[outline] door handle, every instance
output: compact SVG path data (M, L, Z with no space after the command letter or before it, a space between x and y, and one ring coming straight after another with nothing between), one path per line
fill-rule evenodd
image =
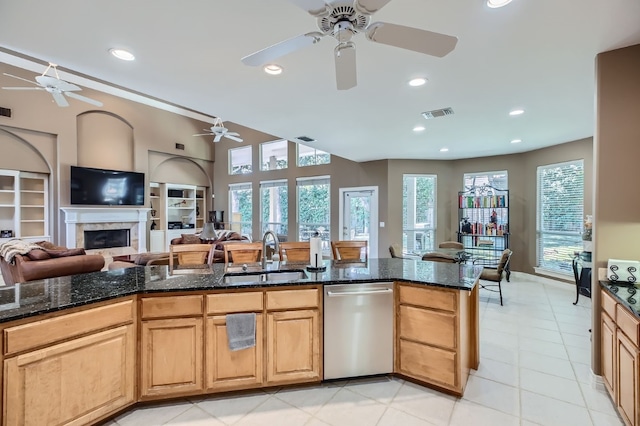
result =
M330 297L353 296L361 295L384 294L392 293L394 289L388 288L371 290L351 291L328 291L327 294Z

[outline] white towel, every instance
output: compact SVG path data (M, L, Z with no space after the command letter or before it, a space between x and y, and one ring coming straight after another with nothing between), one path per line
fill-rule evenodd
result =
M256 346L256 313L243 313L241 314L230 314L226 315L226 328L230 351L236 351Z
M13 239L6 242L0 246L0 255L8 262L14 264L14 258L16 254L25 254L29 253L33 249L41 249L42 247L32 243L18 239Z

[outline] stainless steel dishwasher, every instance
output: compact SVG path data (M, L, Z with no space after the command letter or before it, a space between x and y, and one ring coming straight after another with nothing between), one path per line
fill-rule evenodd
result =
M324 286L324 379L331 379L389 373L393 372L393 335L394 313L393 283L340 284Z

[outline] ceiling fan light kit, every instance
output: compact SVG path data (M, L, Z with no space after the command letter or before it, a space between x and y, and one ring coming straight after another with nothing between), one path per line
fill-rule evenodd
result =
M199 134L195 134L192 136L214 136L213 142L220 142L223 136L224 137L239 143L243 142L243 140L237 132L229 132L227 128L225 128L222 119L216 117L213 124L209 129L202 129L208 133Z
M289 0L316 18L319 31L311 32L288 39L241 58L244 64L250 66L261 66L271 62L278 58L318 42L323 37L332 36L338 43L334 50L334 58L336 74L336 83L338 90L347 90L357 86L356 57L356 45L350 40L360 32L364 32L368 40L432 56L443 57L452 51L458 42L456 37L415 28L383 22L370 23L371 16L392 0L342 0L329 4L322 0Z
M56 104L61 107L68 107L69 104L65 96L85 102L99 107L104 106L102 102L74 93L83 90L78 86L60 79L57 70L57 64L50 63L42 75L35 77L36 82L4 72L4 75L34 84L37 87L2 87L2 89L9 90L43 90L51 94ZM53 69L55 77L47 75L50 69Z

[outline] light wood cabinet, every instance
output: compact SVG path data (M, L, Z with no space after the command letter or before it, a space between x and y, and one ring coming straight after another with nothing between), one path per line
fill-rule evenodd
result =
M205 351L206 363L206 386L208 390L225 390L253 388L260 387L264 381L264 349L263 344L264 336L263 291L252 291L248 292L207 295L207 316L206 331L207 335ZM247 313L256 312L256 346L237 351L230 351L229 346L226 325L226 314Z
M318 310L300 310L297 311L271 312L267 314L267 373L266 377L268 385L285 382L303 382L320 380L320 338L319 315Z
M31 425L37 426L59 424L80 425L89 424L98 419L134 402L135 352L135 329L133 324L121 326L8 358L4 362L4 426Z
M603 289L601 293L601 362L603 381L614 402L620 415L626 424L634 426L640 425L640 365L640 350L638 346L640 339L640 321Z
M142 298L140 303L142 320L141 330L140 369L140 391L142 400L153 397L192 393L196 393L203 390L203 347L204 343L203 324L203 295L190 295L184 296ZM193 316L184 318L175 318L180 316Z
M617 374L616 365L616 347L617 343L616 338L616 327L614 321L603 311L601 319L601 349L602 375L605 386L612 397L615 395L614 391L616 384L615 379Z
M465 387L470 369L476 369L479 361L477 319L477 287L468 294L457 290L439 289L399 284L397 293L396 320L396 372L415 379L441 387L462 395Z

